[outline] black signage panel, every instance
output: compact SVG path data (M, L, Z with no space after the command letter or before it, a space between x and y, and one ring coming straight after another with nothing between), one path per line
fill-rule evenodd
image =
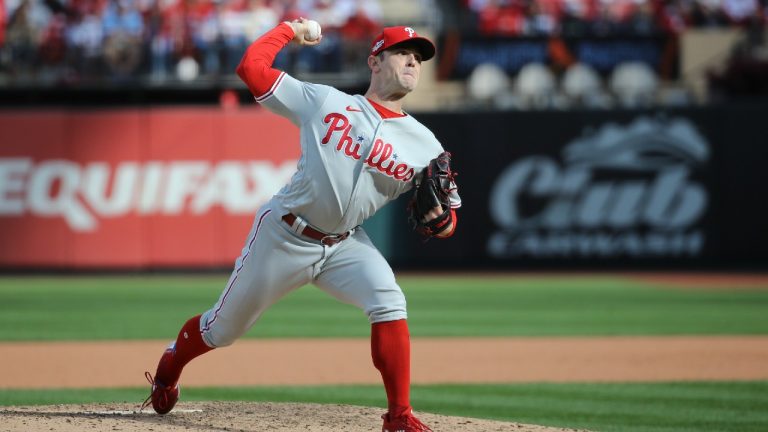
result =
M462 203L456 235L448 240L433 239L421 245L414 234L399 238L394 264L418 266L449 265L467 267L656 267L761 266L768 263L768 206L763 188L768 186L768 134L760 124L761 110L756 108L673 111L591 112L499 112L428 115L418 116L453 154Z

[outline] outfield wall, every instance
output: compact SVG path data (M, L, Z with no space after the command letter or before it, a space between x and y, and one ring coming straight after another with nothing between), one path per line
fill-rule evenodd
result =
M455 265L522 268L539 267L710 268L715 267L768 269L768 202L765 187L768 183L768 129L765 124L768 105L726 106L703 109L653 111L624 111L477 113L469 115L444 114L420 116L421 120L434 130L453 154L466 210L461 211L460 230L450 242L431 242L420 248L415 241L405 241L395 250L409 250L408 254L397 257L396 262L403 265L413 261L426 266Z
M3 245L0 251L0 265L7 267L116 268L181 267L211 267L230 266L238 255L255 213L293 174L299 153L297 129L288 121L259 109L228 111L211 108L162 108L84 111L0 112L0 235Z
M408 197L402 197L366 225L375 241L397 268L428 268L449 265L454 268L598 268L768 268L768 204L764 188L768 183L768 129L764 124L768 105L753 105L688 110L559 112L483 112L417 115L453 153L463 202L457 234L451 240L422 242L406 227L404 206ZM159 108L155 109L0 111L0 267L6 269L33 268L227 268L238 254L257 208L291 178L298 155L298 130L287 121L258 108L223 110L216 108Z

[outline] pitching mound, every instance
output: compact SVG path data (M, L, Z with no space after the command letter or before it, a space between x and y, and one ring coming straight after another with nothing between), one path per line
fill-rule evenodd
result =
M0 422L3 431L55 430L60 431L106 430L153 432L200 430L230 431L343 432L380 431L382 409L355 406L283 403L212 402L180 403L171 414L160 416L149 412L137 413L135 405L121 404L63 405L11 407L0 408ZM497 431L538 432L573 431L573 429L566 429L420 413L418 417L436 431L491 432Z

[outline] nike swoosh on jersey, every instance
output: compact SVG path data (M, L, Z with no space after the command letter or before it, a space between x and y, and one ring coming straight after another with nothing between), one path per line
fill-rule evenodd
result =
M358 108L356 108L350 105L349 104L346 108L347 111L356 112L362 112L362 110Z

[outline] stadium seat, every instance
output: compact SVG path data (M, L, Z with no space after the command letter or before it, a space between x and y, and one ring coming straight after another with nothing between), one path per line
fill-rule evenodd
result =
M616 97L621 107L629 108L639 108L651 106L655 102L656 94L659 85L657 75L647 64L639 62L626 62L618 65L612 72L610 78L610 88Z
M519 106L523 109L547 109L553 107L556 94L556 81L553 73L544 65L540 63L529 63L522 67L517 77L514 88L519 100Z
M508 92L510 87L510 79L501 67L497 65L489 63L485 63L479 65L474 68L467 81L467 90L468 94L474 101L483 103L492 102L493 99L500 95Z
M561 81L561 88L568 101L569 107L602 108L606 108L610 106L610 100L603 88L603 80L595 70L589 65L582 63L575 63L568 68L564 74Z

